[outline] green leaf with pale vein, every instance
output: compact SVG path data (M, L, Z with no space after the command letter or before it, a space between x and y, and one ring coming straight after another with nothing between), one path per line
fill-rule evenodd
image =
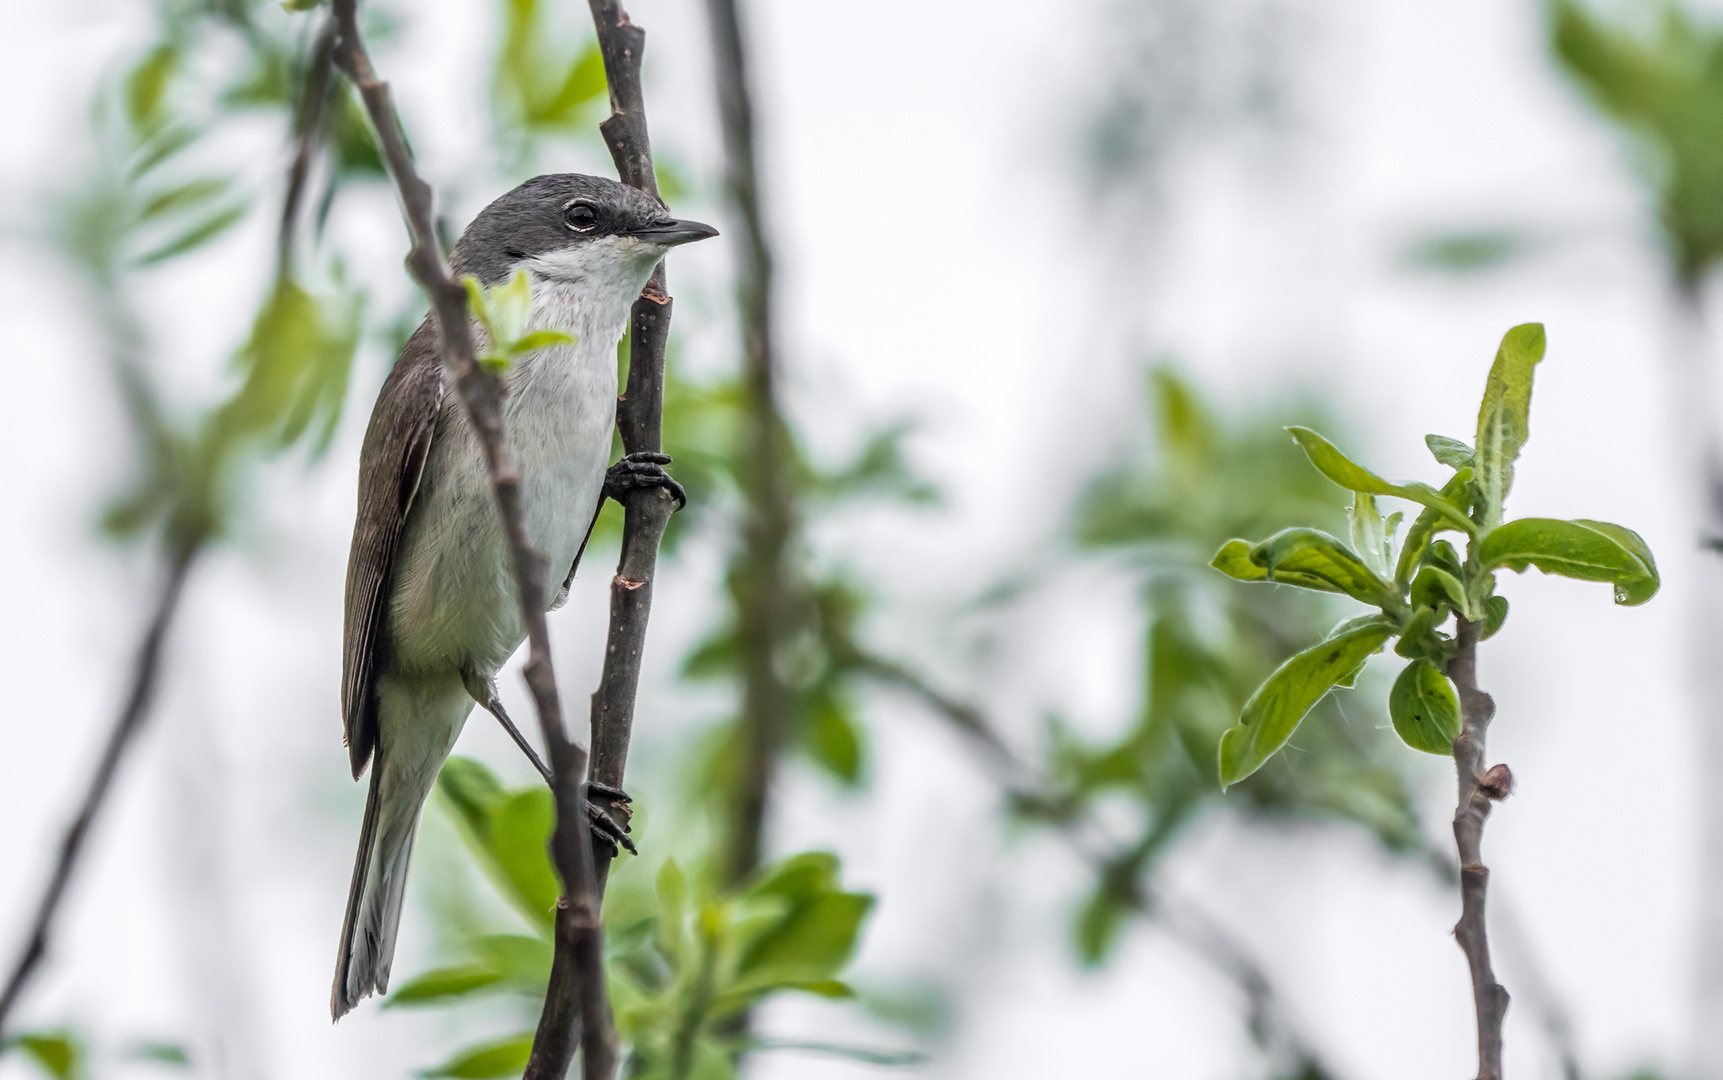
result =
M1409 747L1432 754L1451 756L1453 742L1460 732L1460 716L1457 694L1446 676L1428 659L1415 659L1404 668L1391 690L1389 701L1391 720L1396 731Z
M1476 474L1484 504L1483 528L1487 531L1502 523L1504 500L1512 484L1514 463L1529 435L1529 411L1535 365L1544 357L1546 342L1544 327L1539 323L1527 323L1510 329L1504 336L1488 378L1480 409L1474 453Z
M1637 534L1618 525L1581 519L1572 521L1542 518L1520 518L1502 525L1488 534L1478 548L1481 569L1486 572L1505 566L1521 573L1529 564L1543 572L1581 580L1606 582L1615 586L1615 603L1631 606L1647 602L1659 587L1659 576L1648 548Z
M1470 533L1476 529L1466 516L1463 508L1446 501L1438 490L1420 482L1394 484L1352 461L1318 433L1308 428L1293 426L1287 428L1318 470L1335 484L1352 491L1403 498L1436 510L1452 522L1454 526Z
M1393 631L1391 626L1375 622L1346 631L1286 660L1255 692L1244 707L1238 724L1223 734L1219 747L1219 774L1223 789L1248 777L1286 744L1308 711L1338 683L1353 673L1369 656L1380 650Z

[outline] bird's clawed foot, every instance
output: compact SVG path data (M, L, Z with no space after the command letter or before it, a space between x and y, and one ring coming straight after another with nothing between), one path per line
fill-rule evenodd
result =
M618 847L628 850L632 854L638 855L638 850L628 836L629 829L626 822L631 813L631 798L623 790L590 781L586 786L587 794L586 806L591 829L596 839L609 845L612 859L618 854ZM623 819L620 824L609 810L618 811Z
M676 501L678 510L686 506L687 498L685 490L663 467L673 461L669 454L650 452L638 452L625 456L607 470L603 487L604 495L620 503L628 491L642 487L661 487L670 493Z

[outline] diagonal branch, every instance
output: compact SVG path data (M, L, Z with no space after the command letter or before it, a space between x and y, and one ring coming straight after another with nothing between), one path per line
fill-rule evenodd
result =
M532 693L553 776L552 788L558 814L550 852L568 894L558 901L556 952L569 957L548 988L527 1076L560 1080L566 1073L575 1049L574 1031L580 1030L587 1076L610 1076L616 1055L603 974L599 904L585 809L586 750L567 737L550 655L544 589L545 559L529 544L524 527L519 482L503 429L499 379L475 362L465 287L451 277L435 231L432 188L416 173L387 85L376 76L366 51L357 18L357 0L333 0L337 32L334 62L360 93L402 202L412 243L407 266L431 300L441 356L483 448L510 552L530 654L522 672Z
M201 544L196 542L172 555L169 571L137 657L131 687L80 808L62 840L58 861L38 906L26 946L0 994L0 1045L4 1045L8 1017L30 978L45 957L53 923L96 816L106 799L121 761L148 714L159 675L162 649L192 563Z
M1268 1049L1278 1045L1292 1058L1299 1077L1330 1078L1335 1074L1300 1030L1264 966L1243 941L1187 897L1174 897L1165 889L1143 881L1131 895L1138 911L1158 921L1172 936L1226 976L1244 996L1250 1028L1259 1043ZM1013 802L1040 802L1035 770L1022 760L976 706L951 697L904 664L857 649L849 652L843 659L879 683L907 693L961 732L984 759L985 766ZM1118 861L1109 843L1095 843L1089 821L1062 819L1057 822L1061 834L1084 860L1104 873Z

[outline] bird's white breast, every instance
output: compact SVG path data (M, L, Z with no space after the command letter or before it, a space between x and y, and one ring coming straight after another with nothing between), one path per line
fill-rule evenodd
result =
M615 347L626 323L628 294L618 302L610 289L590 287L595 283L536 278L529 329L558 329L576 336L575 344L550 347L516 359L506 378L505 428L521 486L524 522L529 540L546 561L545 598L555 597L596 509L611 448L617 383ZM392 602L390 635L396 662L405 667L459 666L488 674L497 670L522 640L510 553L505 543L488 471L457 394L446 394L426 468L407 523ZM484 345L482 330L475 327L478 343Z

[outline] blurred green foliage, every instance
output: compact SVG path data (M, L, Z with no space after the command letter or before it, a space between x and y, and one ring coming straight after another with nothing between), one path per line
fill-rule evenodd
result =
M686 873L674 859L662 859L654 875L644 864L622 863L614 876L604 910L612 1007L630 1055L627 1076L668 1080L734 1076L732 1059L740 1048L725 1022L769 994L793 990L835 999L854 996L840 977L874 901L868 895L844 890L836 857L810 852L782 860L739 889L720 890L707 870ZM555 823L551 794L541 785L508 790L482 764L453 756L438 779L439 804L450 812L469 853L527 925L528 933L474 933L452 926L464 956L460 963L423 973L401 986L388 1000L389 1007L456 1004L486 995L510 993L535 1012L549 976L553 951L553 911L561 889L546 848ZM530 1030L462 1049L426 1076L495 1077L515 1074L524 1066L533 1036Z
M8 1037L0 1045L0 1057L14 1053L31 1062L42 1074L55 1080L86 1080L91 1074L89 1062L92 1055L86 1039L71 1028L22 1032ZM176 1043L151 1041L134 1044L118 1055L123 1061L147 1063L175 1070L190 1067L191 1059L185 1048Z
M1667 0L1640 8L1651 17L1637 24L1603 17L1578 0L1553 0L1549 7L1554 54L1564 69L1577 81L1593 102L1639 141L1653 175L1659 211L1679 280L1691 288L1723 254L1723 31Z
M1049 726L1050 754L1045 790L1020 802L1019 810L1035 819L1065 824L1093 815L1104 801L1126 799L1137 810L1138 832L1101 866L1076 926L1079 956L1092 963L1105 959L1127 919L1144 911L1144 881L1185 827L1221 800L1215 748L1256 685L1312 636L1318 636L1340 616L1337 607L1284 589L1237 590L1207 568L1213 549L1232 535L1271 531L1296 521L1341 521L1330 482L1313 472L1280 425L1290 414L1332 424L1322 408L1296 402L1275 406L1276 419L1221 419L1172 368L1162 366L1148 375L1148 405L1154 436L1148 453L1106 472L1091 484L1078 506L1074 537L1079 549L1121 558L1139 578L1146 618L1142 649L1145 690L1134 722L1118 738L1097 742L1084 739L1056 720ZM1338 697L1328 697L1299 729L1298 755L1283 755L1237 788L1247 812L1257 816L1338 819L1363 824L1391 850L1409 852L1419 845L1419 825L1405 779L1390 756L1371 709L1349 717Z

